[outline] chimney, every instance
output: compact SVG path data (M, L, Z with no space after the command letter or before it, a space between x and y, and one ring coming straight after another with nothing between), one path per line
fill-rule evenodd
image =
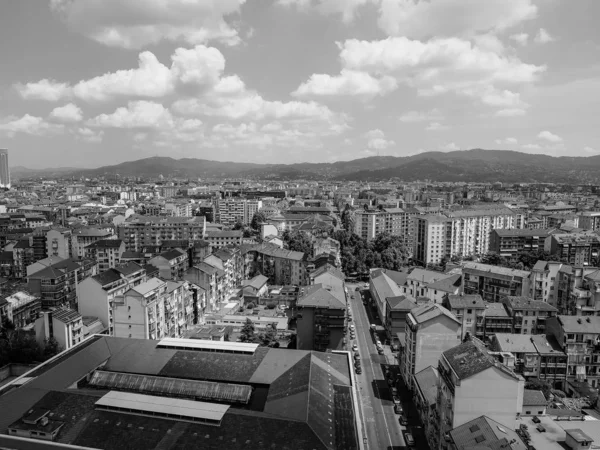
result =
M582 322L581 318L578 318L577 320L578 324L582 324Z
M587 323L591 323L591 321L589 317L587 317L586 320Z

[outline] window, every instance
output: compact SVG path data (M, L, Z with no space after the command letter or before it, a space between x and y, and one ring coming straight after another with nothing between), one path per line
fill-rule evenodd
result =
M467 314L472 314L472 309L468 309L467 312Z
M529 415L531 414L531 411L526 411L526 414Z

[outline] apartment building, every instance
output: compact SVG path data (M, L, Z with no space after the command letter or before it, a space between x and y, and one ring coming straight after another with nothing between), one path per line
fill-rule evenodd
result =
M450 449L449 438L450 431L481 416L486 416L512 430L517 427L516 418L522 412L524 385L524 379L497 361L489 353L480 341L474 338L441 353L438 364L439 384L435 418L433 422L439 424L438 439L430 442L431 448Z
M50 228L50 229L41 235L45 242L46 250L44 257L49 256L58 256L67 259L72 258L74 255L72 246L73 244L73 234L71 229L58 227Z
M413 400L421 420L424 434L428 442L437 442L439 431L439 424L435 422L436 415L435 411L437 403L437 397L439 378L437 366L429 366L414 374L415 386Z
M505 353L510 353L510 358L505 355L501 355L502 362L508 367L516 372L526 378L537 378L539 374L540 364L540 355L532 339L533 335L528 334L497 333L491 341L490 350L494 352Z
M51 320L52 326L48 326L46 329L52 329L52 336L57 340L59 347L65 350L75 346L83 340L83 320L82 315L75 310L64 308L61 308L50 311L48 314L44 314L44 318Z
M414 375L430 365L435 367L442 352L454 347L461 342L461 325L451 312L439 304L430 303L415 308L407 315L404 342L400 341L401 351L399 357L401 373L405 382L409 389L414 390Z
M532 335L531 340L539 354L539 365L537 377L542 380L548 381L556 389L564 390L567 378L568 358L566 353L562 350L560 345L553 335Z
M484 325L486 306L480 295L476 294L467 295L460 294L456 295L447 295L444 300L442 305L452 313L461 324L461 339L464 339L467 333L471 336L475 336L479 337L484 335Z
M242 245L241 250L244 261L245 272L243 278L248 279L253 277L259 273L268 277L271 285L308 285L308 274L306 268L304 253L279 248L278 246L266 243L252 245Z
M407 323L406 319L408 314L417 307L417 303L415 299L406 295L402 295L397 297L386 297L386 313L383 319L383 322L388 338L392 342L401 339L397 336L405 337L406 323Z
M497 302L506 296L514 296L527 295L530 291L530 272L526 271L495 266L472 262L465 262L463 265L462 290L464 294L480 294L485 301Z
M403 295L403 290L384 272L380 270L373 270L370 275L369 287L372 299L377 309L379 317L382 318L386 317L387 313L387 298L397 298ZM391 335L391 330L387 330L389 335Z
M578 214L579 220L579 228L585 230L589 230L596 231L600 230L600 211L585 211Z
M572 267L567 265L563 265L557 275L557 286L558 292L556 305L560 314L583 316L596 316L600 315L600 270L594 267Z
M204 238L206 226L206 221L204 217L172 217L132 215L126 220L119 229L119 238L123 240L128 251L140 252L143 247L150 246L160 246L164 240L180 240L191 241L200 240Z
M82 315L97 317L108 331L108 334L114 335L114 304L115 298L121 296L128 290L139 285L143 282L147 280L147 273L146 269L135 263L128 263L121 266L109 269L97 275L85 279L78 284L79 298L79 311Z
M34 249L32 244L32 240L29 236L28 238L19 240L12 248L13 258L13 267L12 274L14 278L22 279L26 277L27 273L27 267L35 262L34 257Z
M29 328L36 320L41 310L41 301L39 297L30 293L22 291L18 291L6 296L0 296L0 324L5 320L12 322L17 329Z
M241 198L233 198L229 197L224 199L217 198L215 204L216 222L228 226L232 226L239 222L246 224L250 224L254 215L262 208L263 204L261 200Z
M320 351L345 349L345 337L347 324L346 313L347 307L343 291L341 293L329 290L322 283L306 288L305 293L297 302L297 348L301 350L316 350Z
M85 251L86 247L99 240L110 239L116 239L116 237L111 230L94 228L93 226L88 228L81 228L73 231L71 236L72 242L71 246L72 250L73 258L78 258L80 259L85 258Z
M367 240L375 239L378 234L387 233L397 236L404 236L406 245L412 248L413 236L413 219L419 212L413 209L391 208L382 208L380 209L359 209L354 212L355 218L355 227L354 232L358 235Z
M203 312L211 312L217 310L219 305L227 300L224 287L225 271L204 262L201 262L186 270L183 276L184 280L200 287L204 290L206 302L206 306Z
M111 268L117 267L121 262L121 258L126 249L125 244L121 239L102 239L94 242L85 248L85 257L91 259L98 261L98 268L99 272L103 272Z
M483 336L477 330L475 336L478 338L487 341L491 340L496 333L508 333L512 332L513 326L513 318L508 313L503 303L494 303L486 302L485 305L484 317Z
M536 252L543 249L545 244L545 239L555 230L551 229L493 229L490 235L490 240L489 251L497 254L508 259L515 260L521 252Z
M600 388L600 317L591 316L583 317L559 315L548 319L547 325L547 334L554 337L563 351L568 355L567 387L566 392L570 391L569 382L585 382L594 388Z
M242 275L244 271L244 260L239 248L221 248L209 256L205 257L204 262L220 269L224 272L224 287L227 297L231 295L237 287L239 287L242 281Z
M487 253L489 249L491 231L497 229L509 229L518 228L519 222L517 214L509 209L480 210L464 210L435 215L415 216L414 221L414 231L415 239L413 257L420 264L440 263L443 258L450 258L454 256L467 256Z
M428 297L433 300L435 300L428 296L429 292L429 286L440 280L447 279L450 275L441 272L423 269L416 267L406 276L406 283L403 287L406 292L415 298L420 297Z
M544 250L551 254L559 256L560 260L575 267L594 265L598 259L600 248L600 236L591 232L579 232L581 233L561 234L552 234L546 238Z
M168 215L175 217L192 217L192 204L187 202L165 202L165 210Z
M222 230L216 231L207 231L205 239L208 242L211 249L216 249L224 247L233 246L238 246L242 244L243 232L239 230Z
M143 339L161 339L167 337L181 337L186 330L194 323L194 311L191 294L186 283L182 282L165 281L158 278L152 278L132 288L114 299L114 336Z
M166 251L148 261L148 264L158 268L160 278L167 280L182 280L184 274L189 267L188 257L188 253L180 248L170 250Z
M553 261L545 261L539 260L534 266L531 271L530 280L531 292L530 294L533 299L543 301L551 305L557 307L558 299L559 272L565 264Z
M512 332L518 334L546 334L546 324L549 318L557 315L558 309L542 301L534 300L529 297L521 296L507 296L501 300L505 306L508 313L513 319L513 328Z
M34 272L27 275L28 283L28 287L31 292L39 295L41 299L43 309L62 307L66 307L77 310L78 302L78 284L83 280L94 275L98 272L96 261L90 260L78 260L68 259L53 263L52 258L48 258L48 265Z

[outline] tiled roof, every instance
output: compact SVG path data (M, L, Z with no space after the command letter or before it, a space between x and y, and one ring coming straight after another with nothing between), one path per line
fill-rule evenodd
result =
M424 283L428 284L447 277L448 276L444 273L418 268L416 268L408 275L407 280L413 280Z
M203 272L206 273L210 275L217 273L218 269L214 267L209 264L202 261L202 262L199 263L194 266Z
M119 248L123 243L123 241L119 239L102 239L92 243L87 246L86 245L86 249L105 248Z
M504 304L502 303L490 302L486 302L486 306L485 315L486 318L509 318L508 312L507 312Z
M186 254L187 253L182 250L178 249L172 249L167 251L160 254L159 257L161 257L169 261L176 259Z
M531 339L537 351L541 355L546 355L565 356L566 358L566 353L563 352L556 338L552 335L533 335Z
M311 278L317 278L321 275L327 273L332 275L343 281L346 279L342 271L328 263L313 271L310 275Z
M207 231L206 234L206 238L210 239L211 238L228 238L226 237L235 238L240 238L243 236L243 232L238 230L227 230L225 231Z
M449 293L453 293L461 284L462 278L462 274L453 274L428 284L427 288L431 290L431 289Z
M496 229L493 231L501 237L510 237L529 236L534 237L532 236L546 237L550 234L553 229Z
M414 375L415 382L418 388L421 392L427 402L428 406L436 404L438 377L438 369L432 366L428 366L419 372Z
M412 310L410 314L417 323L423 323L439 316L443 315L460 324L457 318L449 311L441 305L433 303L427 303Z
M532 353L537 354L536 348L532 341L532 335L528 334L495 333L494 339L497 343L499 347L498 351L517 353Z
M455 347L444 352L443 355L457 375L459 379L463 380L495 366L502 369L506 372L517 378L512 372L494 359L488 352L482 344L478 343L474 339L463 343Z
M522 270L506 268L502 267L496 266L473 262L463 262L463 270L466 269L474 270L479 272L486 273L502 275L509 277L515 277L526 278L529 276L530 272Z
M417 303L410 296L406 295L402 295L395 297L387 297L386 299L389 306L391 310L398 311L409 311L417 307Z
M600 334L600 316L573 316L559 315L558 320L562 325L565 332L570 333L585 333L597 335Z
M400 296L404 293L393 280L383 272L377 272L371 274L371 282L380 299L384 302L387 297L396 297Z
M542 391L538 390L524 389L523 394L523 406L547 406L547 401Z
M125 276L127 276L140 271L141 269L142 271L142 266L134 262L128 262L128 263L121 265L120 266L116 268L116 270Z
M448 302L452 310L453 309L463 309L467 308L472 309L485 309L485 303L479 294L474 294L470 295L466 294L449 294L448 297Z
M506 296L505 299L515 311L522 310L533 310L537 311L558 312L557 308L543 301L539 300L535 300L529 297L521 296Z
M458 450L527 450L527 446L523 442L516 432L509 427L493 420L486 416L481 416L451 430L450 435L457 449Z
M258 290L259 289L267 283L268 279L269 278L261 274L260 274L249 280L245 280L242 282L242 286L245 287L251 287Z
M27 276L30 278L39 279L44 278L55 278L74 271L81 267L79 263L71 259L67 259L47 267L35 273Z
M346 305L330 292L328 290L324 289L322 285L318 284L308 289L304 297L300 298L296 304L300 307L312 307L332 309L346 309Z
M74 310L65 308L63 309L58 309L53 311L52 314L53 319L56 319L66 324L70 323L74 321L82 318L81 314Z
M145 282L138 285L131 289L142 295L144 295L160 287L166 283L166 282L158 278L151 278Z
M120 280L122 277L120 272L113 268L111 268L103 272L92 277L92 278L102 286L105 286L116 281Z
M294 260L301 261L304 257L304 253L300 252L283 249L273 244L267 243L261 243L259 244L255 244L244 246L245 253L250 251L254 251L265 255L277 258L289 259Z

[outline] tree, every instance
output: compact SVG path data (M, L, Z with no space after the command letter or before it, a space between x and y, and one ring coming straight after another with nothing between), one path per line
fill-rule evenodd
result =
M261 223L265 223L267 221L267 217L265 213L260 211L257 211L252 218L250 226L253 230L259 231L260 229L260 225Z
M62 351L60 347L58 342L54 336L53 336L48 339L44 340L44 345L43 354L45 359L48 359L56 355Z
M294 231L290 232L286 230L282 236L286 247L290 250L295 251L302 252L306 255L310 256L312 253L312 242L310 238L303 233L298 231Z
M529 379L525 384L525 389L535 390L539 390L543 393L546 398L549 398L549 394L551 393L552 387L551 383L545 380L537 379Z
M260 334L259 338L261 346L268 347L274 347L277 342L278 345L277 336L277 328L275 322L267 325L265 332Z
M242 221L237 221L232 228L232 230L236 231L239 230L243 230L244 228L244 223L243 225Z
M507 267L508 263L506 259L498 254L494 253L488 253L484 255L483 255L481 259L481 263L484 264L505 267Z
M295 332L294 334L290 335L289 340L289 342L287 346L288 349L296 349L297 347L297 336Z
M256 336L255 326L253 322L250 318L247 318L245 323L242 328L240 334L240 341L250 343L257 343L259 339L257 335Z

